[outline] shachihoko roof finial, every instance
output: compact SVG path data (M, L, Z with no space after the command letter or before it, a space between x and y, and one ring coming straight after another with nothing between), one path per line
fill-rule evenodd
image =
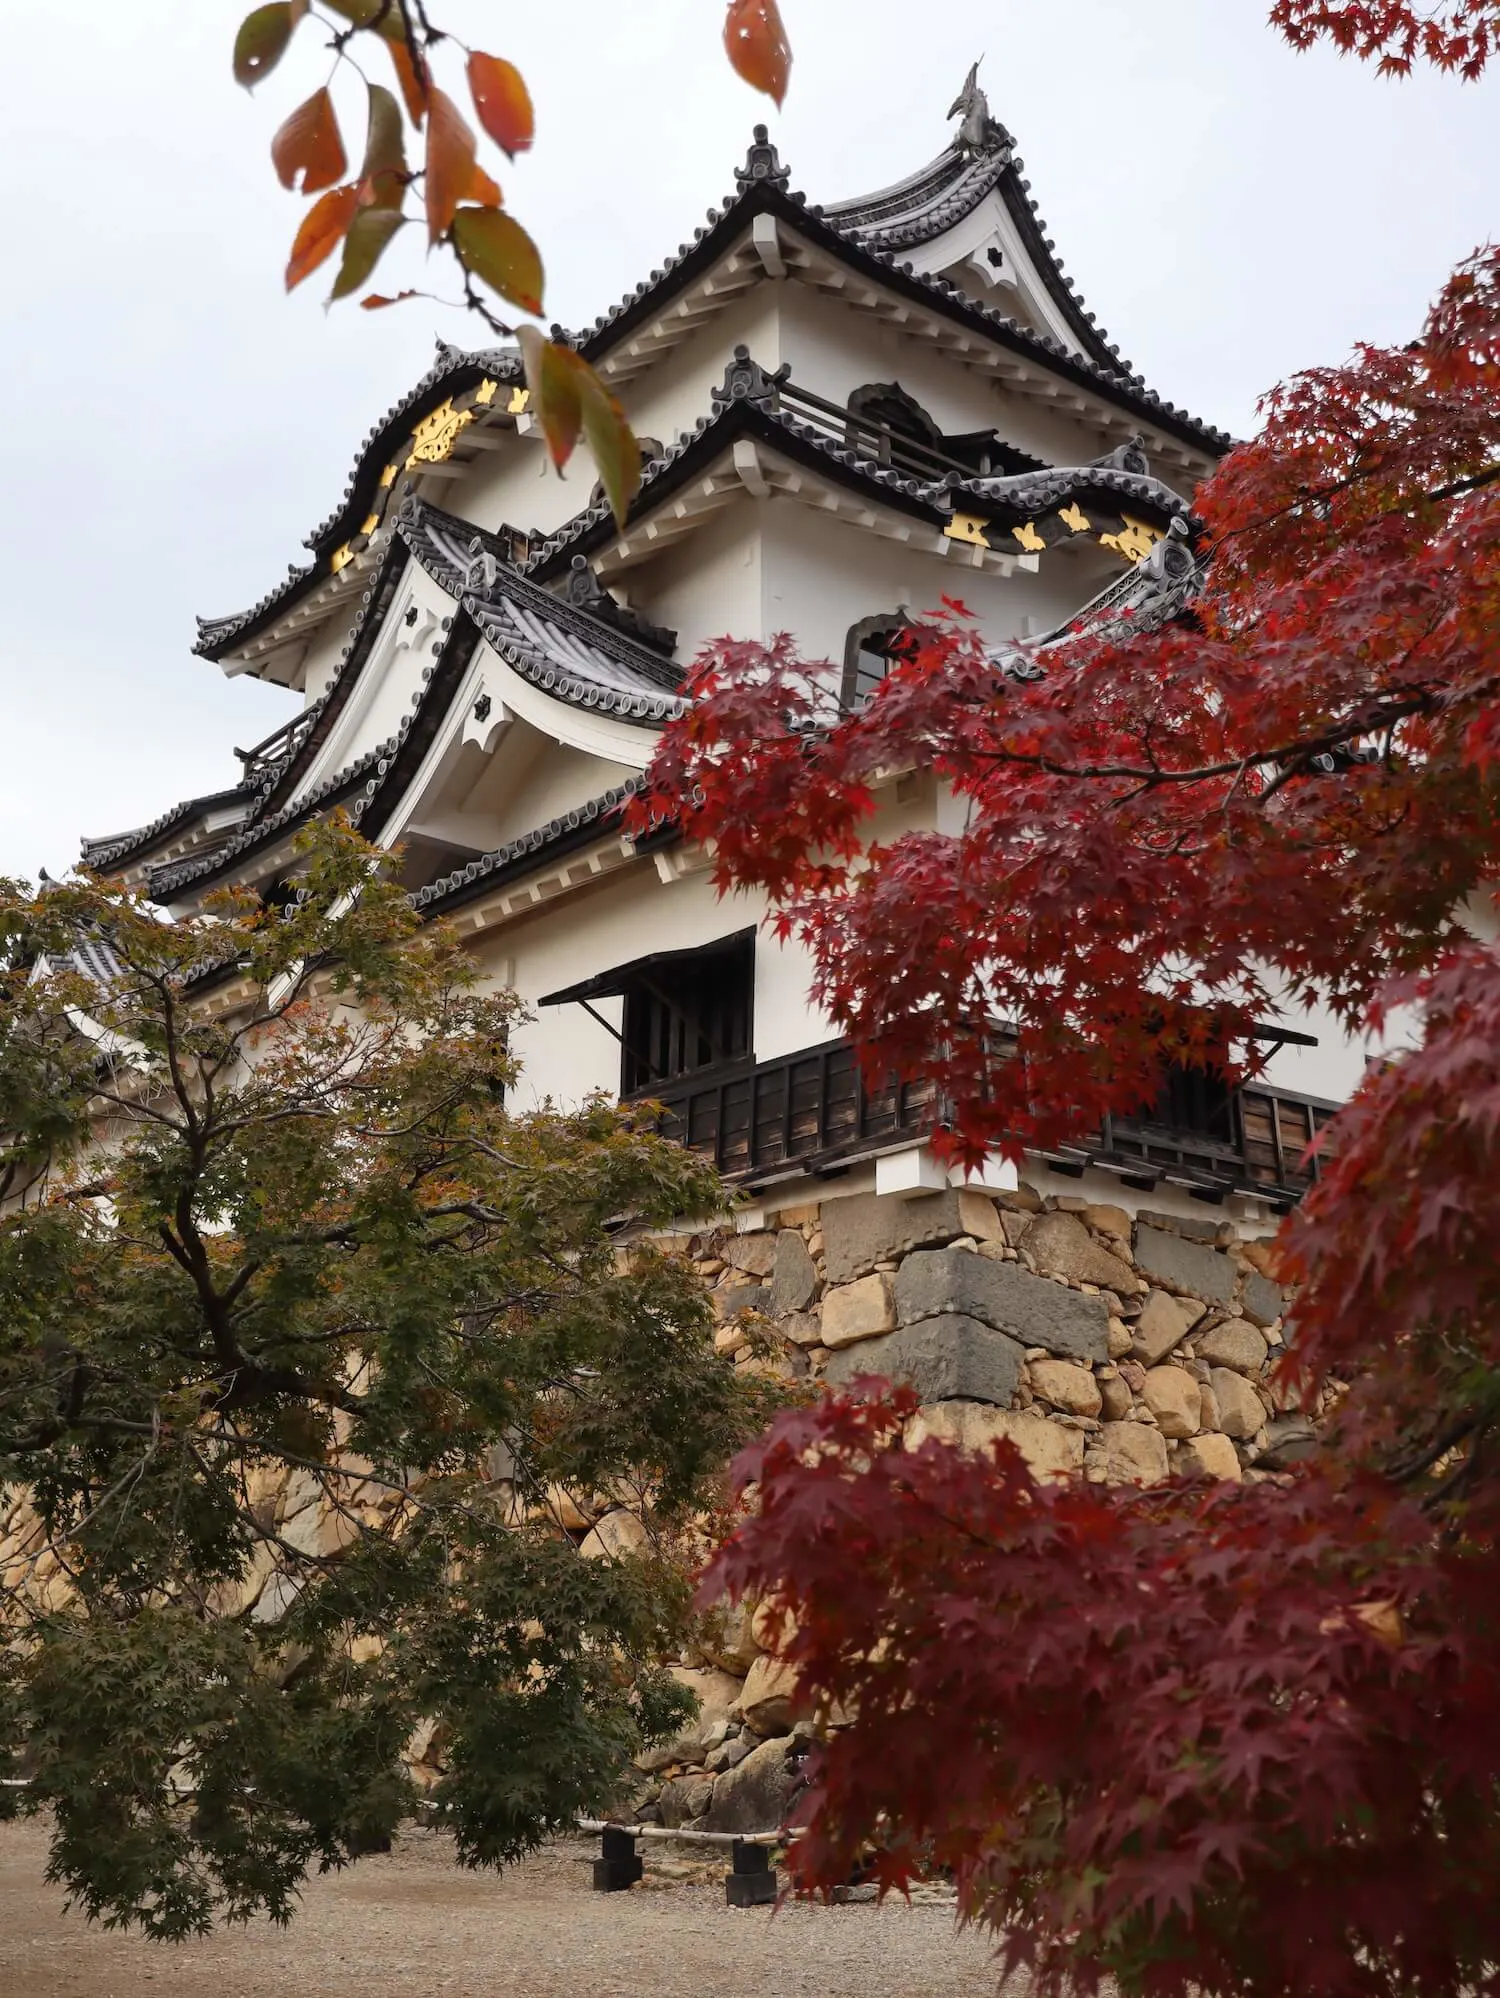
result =
M962 150L972 154L992 152L1011 144L1010 135L991 117L987 96L977 80L982 57L971 66L962 90L947 113L948 118L959 116L962 120L956 142Z
M757 125L743 166L737 169L735 176L738 186L743 190L758 182L766 182L784 189L789 183L789 172L781 163L777 149L770 140L767 126Z

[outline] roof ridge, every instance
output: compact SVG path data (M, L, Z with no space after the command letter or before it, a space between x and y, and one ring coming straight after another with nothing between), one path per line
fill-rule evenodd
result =
M198 811L243 795L249 796L251 785L243 781L215 792L181 800L149 822L124 832L92 838L86 836L80 841L81 857L85 864L96 869L112 865L129 853L146 846Z

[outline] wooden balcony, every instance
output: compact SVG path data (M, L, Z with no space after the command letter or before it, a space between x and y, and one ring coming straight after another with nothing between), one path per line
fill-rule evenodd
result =
M663 1132L710 1159L726 1177L753 1183L784 1176L800 1167L813 1172L833 1172L847 1161L922 1140L938 1120L933 1095L926 1085L910 1084L871 1093L864 1088L851 1045L839 1039L766 1062L741 1062L703 1070L638 1093L663 1105ZM1133 1119L1109 1118L1093 1141L1045 1154L1048 1166L1073 1176L1097 1166L1139 1190L1171 1183L1213 1202L1233 1192L1256 1193L1281 1208L1294 1203L1317 1179L1318 1161L1305 1155L1339 1105L1254 1083L1235 1091L1209 1131Z

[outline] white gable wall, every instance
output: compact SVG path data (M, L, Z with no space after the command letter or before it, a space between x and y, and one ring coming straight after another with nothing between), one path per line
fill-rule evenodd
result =
M432 663L443 639L442 620L454 614L454 603L414 560L409 562L354 686L328 736L303 777L298 793L303 795L394 734L423 687L422 668ZM415 623L407 623L408 612L417 612Z
M792 383L843 406L854 389L872 382L896 381L924 407L942 431L957 434L991 427L1017 448L1056 465L1078 465L1103 455L1119 439L1033 398L1005 390L990 378L935 350L931 343L800 285L786 287L782 318L782 359L790 362Z

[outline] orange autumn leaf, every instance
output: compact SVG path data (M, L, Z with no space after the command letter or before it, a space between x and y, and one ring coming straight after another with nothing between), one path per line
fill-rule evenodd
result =
M407 289L393 295L369 294L359 302L361 309L368 311L383 309L421 295L417 290Z
M286 289L294 288L323 263L347 232L355 214L359 198L358 185L336 187L322 196L306 214L294 240L285 275Z
M500 187L482 167L476 163L470 182L465 191L464 199L487 208L497 208L503 206L503 196Z
M477 51L470 54L467 73L476 112L484 131L511 157L531 147L534 135L534 113L529 91L519 71L510 62Z
M405 225L405 219L399 211L388 207L368 206L362 208L350 226L346 240L344 257L329 297L330 304L346 296L366 283L394 235Z
M468 193L475 170L476 139L473 132L447 93L433 88L429 101L425 177L425 199L430 243L436 244L449 229L459 204Z
M296 190L309 194L331 187L343 178L348 163L330 94L326 86L307 100L288 117L272 139L272 160L283 187Z
M429 94L427 85L418 73L410 51L405 42L393 41L389 44L393 63L408 113L414 126L420 129L427 112Z
M576 376L571 365L577 358L569 350L547 340L536 327L521 326L517 334L524 361L532 412L539 422L554 465L560 473L571 456L581 429L582 413Z
M793 58L776 0L730 0L724 28L725 46L732 66L744 81L773 98L779 108L784 101Z
M535 327L523 326L518 331L531 398L531 409L540 423L553 463L560 472L575 449L580 433L585 437L617 522L623 525L641 481L640 447L616 398L584 359L571 349L545 339Z

